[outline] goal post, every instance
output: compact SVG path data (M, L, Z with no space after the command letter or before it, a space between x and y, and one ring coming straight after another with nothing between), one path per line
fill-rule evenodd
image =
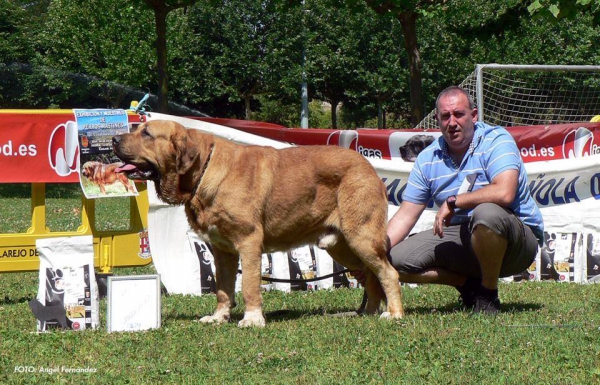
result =
M600 114L600 66L582 65L518 65L496 64L479 64L474 71L460 84L473 98L478 108L478 119L494 125L509 126L540 125L589 121ZM434 109L416 126L423 129L437 128Z

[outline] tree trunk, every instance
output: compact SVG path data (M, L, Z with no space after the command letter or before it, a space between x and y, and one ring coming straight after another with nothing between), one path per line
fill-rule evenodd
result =
M411 124L414 128L422 119L423 115L422 106L422 81L419 50L417 42L416 29L416 22L418 14L412 11L404 11L396 15L401 24L405 45L405 49L408 55L409 61L410 85Z
M246 95L242 98L244 99L245 107L245 119L247 120L251 120L251 108L250 104L252 96L250 95Z
M337 107L339 103L338 101L332 101L331 106L331 115L332 125L332 129L337 129Z
M385 128L384 114L383 107L383 102L382 100L378 100L378 112L377 127L378 129L382 129Z
M157 56L158 91L157 89L158 104L157 111L163 113L168 113L168 81L167 48L166 38L167 28L167 21L168 9L163 6L154 7L157 38L156 42Z

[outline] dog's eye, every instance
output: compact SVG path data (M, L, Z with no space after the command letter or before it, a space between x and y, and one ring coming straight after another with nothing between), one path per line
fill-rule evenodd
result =
M150 138L153 136L148 132L149 131L145 128L144 127L140 133L142 137L146 137Z

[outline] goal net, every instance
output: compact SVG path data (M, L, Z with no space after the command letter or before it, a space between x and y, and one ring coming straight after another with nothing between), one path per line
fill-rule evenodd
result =
M600 66L583 66L509 65L487 64L477 65L476 70L459 85L470 93L478 107L479 120L490 124L505 126L541 125L589 121L600 114ZM425 129L438 127L434 109L415 127Z

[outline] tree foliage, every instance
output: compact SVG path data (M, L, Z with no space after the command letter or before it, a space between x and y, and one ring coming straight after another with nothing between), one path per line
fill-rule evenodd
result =
M289 91L287 84L291 76L300 76L301 54L299 13L292 10L281 10L277 2L258 0L229 0L216 7L201 3L191 9L189 16L189 26L192 36L190 40L189 57L190 65L202 69L196 85L190 84L189 91L195 95L195 101L205 102L208 95L226 98L228 102L242 101L244 108L244 118L250 118L257 95L284 94Z
M168 63L167 40L167 18L170 12L179 9L187 7L195 3L198 0L138 0L143 2L154 11L154 21L156 36L155 44L156 50L156 64L158 84L157 97L158 95L158 111L168 113L168 90L169 78Z
M5 1L0 3L0 106L20 107L23 103L27 103L29 96L24 85L31 71L31 67L27 63L31 62L34 55L33 43L35 34L34 32L36 24L30 24L28 20L38 20L37 14L32 9L35 4L35 1L27 8L19 6L18 2L11 2Z
M424 115L423 110L423 101L421 57L417 35L417 22L420 16L427 15L431 12L439 10L439 7L445 7L448 0L365 0L368 6L382 16L391 15L397 19L400 23L404 40L404 47L408 57L410 77L410 94L411 122L414 126L421 120Z
M432 109L436 94L448 85L460 83L480 63L545 64L593 64L599 61L600 53L596 48L600 33L593 2L570 2L576 17L531 17L531 0L500 0L492 2L481 0L425 1L305 0L304 4L278 0L201 0L170 9L166 17L164 79L170 81L165 96L179 103L215 116L265 119L288 125L299 121L302 74L302 51L306 53L305 69L312 103L310 124L351 128L371 124L379 117L379 126L383 127L386 120L407 121L414 116L413 59L405 44L406 30L396 12L412 12L416 15L414 37L417 43L422 92L419 107L423 114ZM148 90L155 94L161 90L158 86L157 36L154 10L143 0L89 0L84 7L76 0L20 0L0 3L0 107L35 108L57 107L74 108L118 106L127 107L131 99ZM334 106L328 125L323 122L323 101ZM567 2L539 0L540 5L555 3L562 10L570 6ZM185 4L177 1L158 1L165 6L174 7Z
M98 97L107 101L111 107L119 107L131 87L138 88L147 87L155 75L155 67L153 63L152 30L144 26L151 25L151 14L131 5L128 1L104 0L92 0L87 2L85 7L81 7L81 2L74 0L54 0L48 9L48 16L39 37L39 54L37 62L47 75L49 80L55 82L55 87L61 90L53 101L58 104L70 99L76 91L82 88L87 92L92 88L98 89Z
M574 20L581 12L592 13L593 21L596 25L600 24L600 0L536 0L531 2L528 8L529 12L534 16L544 18L548 20L555 21L560 20L564 18Z

